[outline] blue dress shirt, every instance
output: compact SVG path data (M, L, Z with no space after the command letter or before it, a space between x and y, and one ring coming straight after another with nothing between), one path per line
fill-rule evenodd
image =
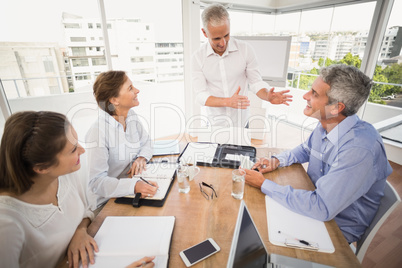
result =
M385 185L386 179L391 173L392 169L387 159L381 136L372 125L359 119L357 114L346 118L329 133L319 124L305 142L294 149L275 156L280 162L280 167L290 165L294 163L302 163L309 162L307 173L315 186L315 191L295 189L290 186L281 186L269 180L265 180L261 188L262 192L293 211L322 221L335 220L348 242L358 241L374 217L378 209Z

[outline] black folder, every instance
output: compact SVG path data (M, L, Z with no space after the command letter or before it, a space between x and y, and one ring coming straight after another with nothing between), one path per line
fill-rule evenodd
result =
M252 146L237 145L231 144L219 144L215 143L203 142L191 143L190 141L186 146L182 153L179 155L178 162L179 162L183 155L191 144L204 144L208 145L209 144L213 144L217 146L212 162L202 160L197 158L196 165L201 166L208 166L215 167L230 168L235 169L239 167L241 163L235 159L228 159L228 155L238 156L241 155L245 156L249 156L250 160L254 162L256 161L256 148Z

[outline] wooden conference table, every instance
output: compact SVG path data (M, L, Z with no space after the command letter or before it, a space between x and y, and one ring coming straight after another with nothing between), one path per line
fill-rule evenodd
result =
M175 178L173 186L163 207L158 208L143 206L135 209L132 205L116 204L112 198L90 225L88 230L90 235L94 236L107 216L175 216L176 218L171 244L169 266L175 268L185 266L179 255L179 252L208 238L213 238L221 248L220 252L193 266L194 267L226 267L232 241L233 234L236 223L240 201L235 199L231 195L231 175L232 169L208 167L201 167L200 173L190 183L191 189L188 194L179 193L177 180ZM270 243L268 239L267 221L265 205L265 195L258 189L245 185L244 200L248 208L269 253L273 253L338 267L360 267L360 264L334 220L325 223L335 248L335 252L331 254L276 246ZM281 185L289 185L301 189L315 189L304 169L300 164L295 164L289 167L280 168L273 172L265 174L265 177ZM200 192L198 183L203 181L213 185L219 197L212 200L206 200ZM257 157L279 152L278 149L257 148ZM67 267L64 261L60 267ZM172 161L178 156L170 156Z

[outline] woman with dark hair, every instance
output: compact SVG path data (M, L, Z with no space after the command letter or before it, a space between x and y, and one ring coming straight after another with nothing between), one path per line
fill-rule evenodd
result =
M99 107L99 118L91 127L86 136L86 141L88 152L89 174L89 184L90 188L97 196L97 207L99 208L111 198L141 193L142 197L148 196L152 196L156 193L157 187L149 185L138 179L132 178L133 175L140 174L145 168L147 162L152 156L152 149L150 137L140 121L133 108L139 105L138 96L139 90L135 88L125 72L121 71L109 71L100 74L97 78L93 86L94 94ZM129 167L126 178L116 179L119 175L128 165Z
M76 171L80 169L80 155L86 151L78 144L76 132L64 115L52 112L20 112L11 116L6 122L0 148L0 256L1 267L54 267L65 255L67 249L69 267L78 267L81 260L83 267L88 267L88 261L94 264L94 250L98 252L98 247L95 241L87 232L87 227L94 215L89 209L86 192L86 186L81 180ZM139 265L150 262L153 258L143 258L132 265Z
M22 112L12 115L6 122L0 148L0 257L3 267L54 267L59 260L63 257L68 245L68 259L70 264L78 268L78 262L80 258L84 266L87 265L87 255L92 264L94 259L94 248L97 252L97 246L94 240L87 232L87 228L94 214L88 209L85 187L74 172L80 169L80 155L86 151L77 142L77 134L64 115L52 112Z

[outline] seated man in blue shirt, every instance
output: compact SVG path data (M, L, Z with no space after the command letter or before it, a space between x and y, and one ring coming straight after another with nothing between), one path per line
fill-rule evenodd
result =
M374 217L379 206L387 178L391 174L392 169L388 162L381 136L372 125L359 119L356 113L369 96L372 83L368 77L355 67L344 65L333 65L322 69L320 75L313 84L310 91L305 94L303 98L308 102L304 110L304 115L319 119L319 123L310 136L305 142L294 149L280 154L270 159L260 159L253 168L257 168L261 172L246 170L246 182L252 186L260 188L262 192L293 211L322 221L335 220L348 242L351 243L359 240ZM282 186L264 178L262 174L295 163L304 163L309 162L307 173L316 187L314 191L295 189L289 186Z

